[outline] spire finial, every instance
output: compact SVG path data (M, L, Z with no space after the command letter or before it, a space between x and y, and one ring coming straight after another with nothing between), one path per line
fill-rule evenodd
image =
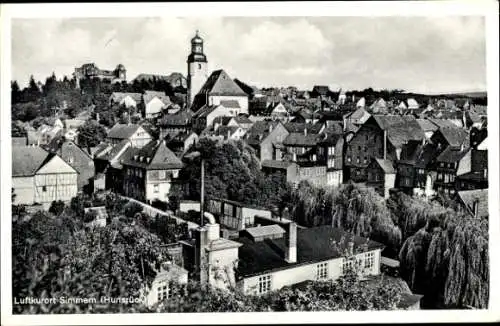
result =
M200 30L196 29L196 36L199 36L199 31Z

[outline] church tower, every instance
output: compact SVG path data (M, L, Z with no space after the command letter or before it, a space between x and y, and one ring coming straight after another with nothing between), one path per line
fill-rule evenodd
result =
M187 60L188 67L187 82L187 107L190 107L192 105L194 98L198 93L203 85L206 81L208 77L207 70L207 59L203 51L203 39L198 35L198 31L196 31L196 35L191 39L191 52Z

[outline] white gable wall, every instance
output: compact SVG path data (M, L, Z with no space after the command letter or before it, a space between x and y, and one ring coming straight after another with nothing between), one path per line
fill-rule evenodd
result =
M145 117L147 118L151 118L160 113L165 106L165 102L164 104L159 98L155 97L145 105Z

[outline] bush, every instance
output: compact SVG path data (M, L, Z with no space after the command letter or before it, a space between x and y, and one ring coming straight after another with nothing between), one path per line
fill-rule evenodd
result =
M139 204L134 202L130 202L124 205L124 215L129 218L133 218L137 213L141 213L143 210L143 209L142 205Z
M60 200L56 201L53 201L49 209L49 212L57 216L58 216L64 211L65 207L66 207L64 202Z

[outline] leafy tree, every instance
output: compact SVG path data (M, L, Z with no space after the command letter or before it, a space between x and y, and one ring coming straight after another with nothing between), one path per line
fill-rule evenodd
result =
M13 224L13 292L19 297L31 296L40 298L57 297L78 297L97 298L99 304L65 304L61 303L36 305L14 305L14 313L75 313L92 312L99 309L103 312L112 312L135 311L133 305L117 304L100 307L99 300L100 296L119 297L138 297L143 289L149 287L156 274L160 263L166 256L159 239L139 225L128 225L116 220L102 228L80 228L64 215L54 219L41 212L26 221Z
M19 102L21 98L21 91L17 81L13 81L12 83L11 81L11 101L12 105L13 105Z
M79 133L78 136L78 143L84 148L88 148L97 146L100 143L106 138L106 131L103 126L98 123L97 121L93 120L89 120L83 125L78 128Z
M475 219L455 212L444 215L441 220L432 220L424 227L406 240L400 252L401 274L415 291L425 294L423 303L426 307L443 308L463 308L467 307L484 308L488 307L489 291L488 221L484 219Z
M65 208L65 204L63 201L59 200L57 201L53 201L49 209L49 212L53 214L58 216L59 215L63 212Z

